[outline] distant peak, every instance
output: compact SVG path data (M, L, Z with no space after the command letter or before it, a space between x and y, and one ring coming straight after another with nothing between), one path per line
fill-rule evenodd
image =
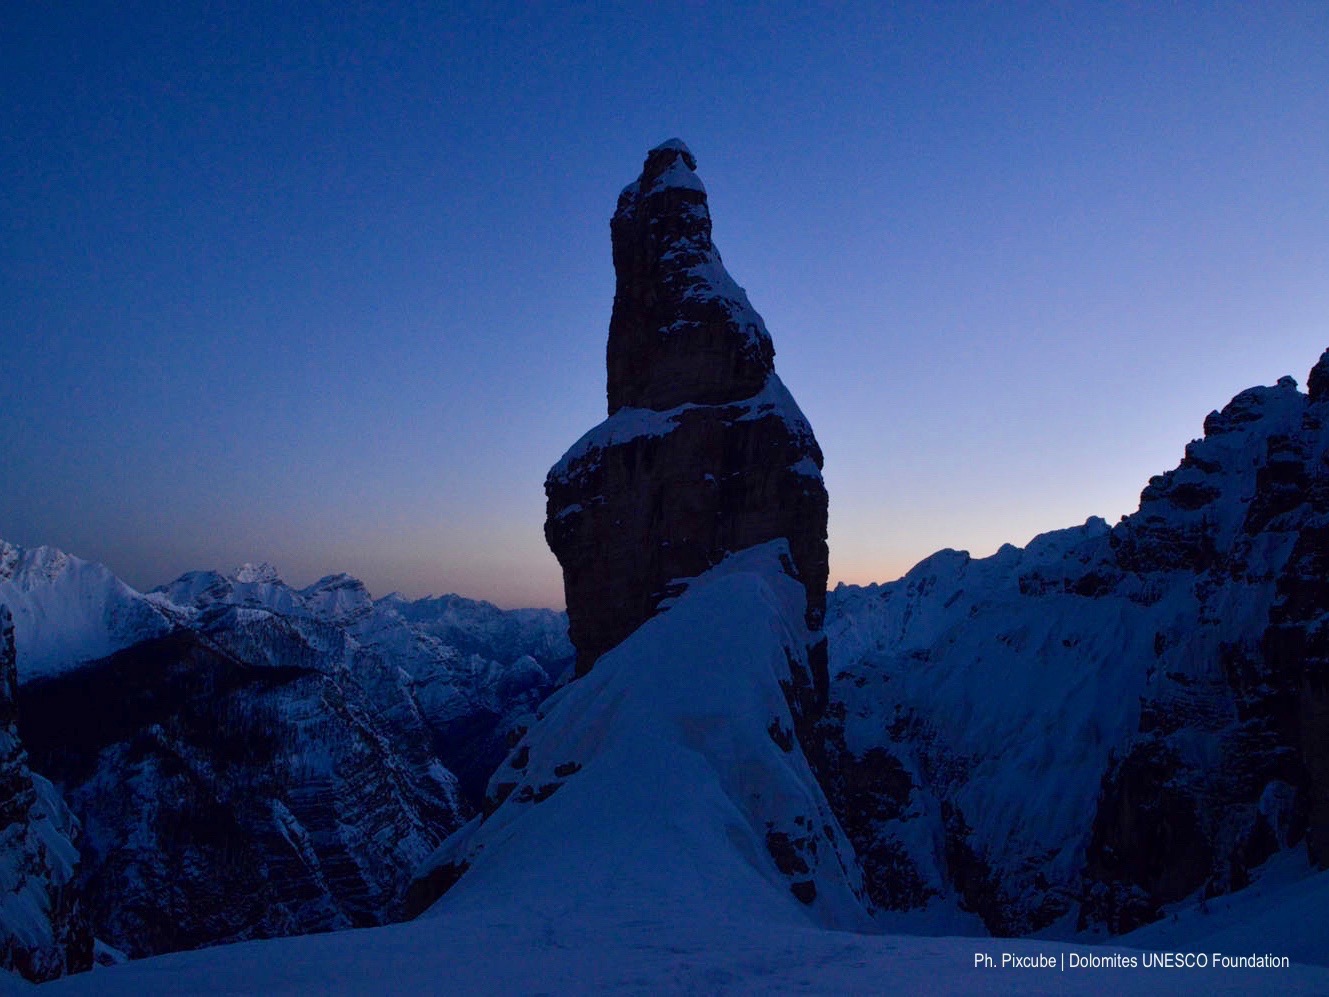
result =
M267 562L261 562L257 564L246 563L239 567L232 575L232 581L242 584L257 583L275 584L281 581L280 577L275 567Z
M11 578L15 572L22 554L21 548L0 538L0 581Z

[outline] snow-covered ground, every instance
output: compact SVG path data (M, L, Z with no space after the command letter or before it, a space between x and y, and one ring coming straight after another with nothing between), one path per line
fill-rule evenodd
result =
M1303 848L1277 853L1260 871L1254 883L1241 891L1204 900L1196 899L1175 906L1168 917L1116 939L1122 944L1162 950L1248 952L1269 949L1299 962L1329 966L1329 872L1315 870L1308 862Z
M388 993L507 994L653 993L682 994L822 994L1019 992L1024 993L1329 993L1329 969L1295 964L1286 969L1142 968L1143 951L1035 941L852 934L781 920L770 923L731 917L722 895L709 910L679 911L643 895L631 920L581 908L534 918L521 897L495 897L492 905L382 928L252 943L159 957L64 979L43 987L54 994L384 994ZM1072 952L1082 957L1136 959L1136 967L1060 968ZM1048 968L1002 967L1003 955L1028 959L1046 956L1055 964ZM1323 907L1301 909L1298 916L1323 918ZM1281 954L1277 941L1253 951ZM1250 955L1250 946L1223 950L1229 955ZM985 955L997 965L974 965Z

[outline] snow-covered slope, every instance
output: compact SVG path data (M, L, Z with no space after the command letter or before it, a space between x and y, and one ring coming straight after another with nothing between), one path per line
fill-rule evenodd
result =
M1329 872L1314 869L1300 850L1280 853L1254 873L1254 883L1238 892L1209 898L1192 898L1167 908L1163 919L1116 939L1117 943L1144 949L1207 952L1263 951L1272 947L1295 962L1329 967L1329 920L1323 914L1329 907Z
M793 722L782 686L792 683L791 669L807 669L803 586L783 570L788 546L778 540L737 554L689 584L685 592L541 708L541 716L490 782L487 814L449 840L431 863L436 885L461 878L431 915L449 918L454 910L483 908L499 896L531 894L529 916L554 920L563 912L603 920L614 916L629 919L647 895L682 916L706 910L723 897L724 917L790 924L811 921L840 928L867 927L853 856L793 735Z
M123 583L101 564L88 562L48 546L25 549L0 539L0 604L8 605L14 618L19 655L19 682L54 675L168 631L173 626L170 611Z
M753 994L962 994L985 993L1056 994L1323 994L1329 991L1329 969L1296 964L1282 969L1143 969L1139 950L1077 946L1056 942L848 934L804 924L726 919L723 898L685 918L649 896L642 897L633 917L530 919L523 896L496 896L489 908L373 929L244 944L154 958L49 983L41 993L107 995L302 994ZM1059 968L1073 953L1083 960L1120 958L1126 967ZM1026 961L1020 968L1002 966L1004 956ZM993 958L993 967L974 965L985 955ZM1229 957L1253 954L1246 948L1224 953Z
M895 792L887 807L878 799L874 833L858 845L866 862L877 867L876 899L889 909L909 908L987 884L963 882L966 872L956 850L963 842L989 865L1007 924L988 924L1017 932L1043 926L1062 902L1063 886L1078 874L1086 834L1110 751L1135 728L1146 667L1154 662L1153 636L1186 610L1167 604L1142 607L1125 598L1088 599L1060 591L1033 596L1021 592L1021 577L1092 563L1107 543L1107 527L1099 519L1079 528L1038 538L1023 551L1009 546L983 561L955 551L938 552L891 585L832 592L828 615L835 710L842 711L843 767L885 752L865 778L882 795Z

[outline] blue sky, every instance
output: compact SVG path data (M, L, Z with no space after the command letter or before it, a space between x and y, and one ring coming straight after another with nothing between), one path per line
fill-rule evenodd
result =
M0 57L7 120L0 138L0 301L1 537L24 544L49 543L102 562L143 588L192 569L268 559L293 583L348 569L379 594L455 591L509 605L561 605L561 578L541 535L545 470L604 414L604 347L613 288L607 224L619 189L635 177L647 147L677 134L697 153L722 256L773 332L779 370L813 424L827 457L832 581L887 580L944 545L984 554L1045 530L1131 511L1148 476L1173 466L1207 414L1243 387L1305 373L1329 342L1329 5L1301 4L530 4L96 4L7 7Z

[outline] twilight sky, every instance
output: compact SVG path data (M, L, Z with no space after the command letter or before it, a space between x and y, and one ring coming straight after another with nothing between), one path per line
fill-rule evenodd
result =
M1149 475L1172 468L1208 413L1245 386L1305 375L1329 338L1329 4L639 4L252 4L20 2L7 6L0 38L0 223L0 537L29 546L45 542L98 561L144 589L189 570L270 559L293 584L347 569L378 594L455 591L506 605L562 605L561 576L542 539L544 472L604 411L604 349L613 288L607 219L649 147L675 134L689 143L710 196L717 247L773 333L778 371L810 418L826 455L832 582L889 580L941 546L983 555L1046 530L1131 512Z

